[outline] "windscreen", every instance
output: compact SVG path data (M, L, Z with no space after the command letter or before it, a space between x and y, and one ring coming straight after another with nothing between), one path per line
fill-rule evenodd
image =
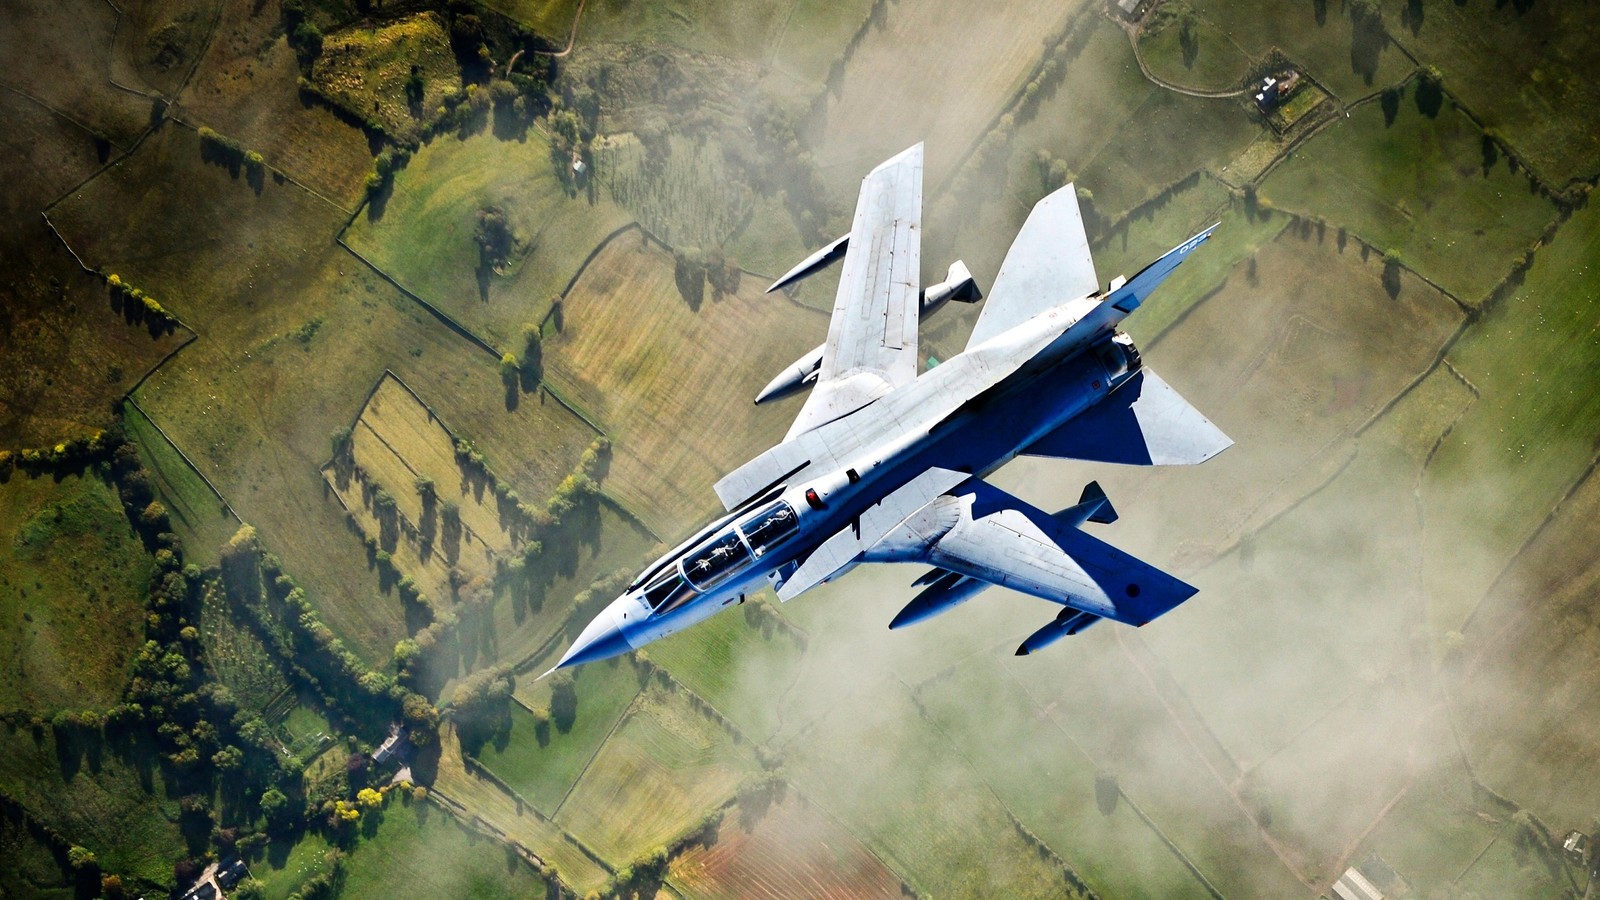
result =
M644 591L644 598L652 610L669 610L677 606L694 593L675 567L667 570L657 577Z

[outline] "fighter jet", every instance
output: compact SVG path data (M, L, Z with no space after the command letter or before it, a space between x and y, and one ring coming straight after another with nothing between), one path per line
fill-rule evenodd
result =
M791 271L805 277L842 255L843 263L828 335L812 378L798 360L796 381L812 390L782 442L727 474L713 488L727 512L650 565L579 634L556 669L622 654L697 623L768 585L785 602L864 563L910 563L930 568L916 583L925 587L889 625L894 629L942 613L995 585L1059 604L1061 612L1021 643L1016 654L1027 655L1104 619L1141 627L1196 594L1196 588L1080 530L1085 522L1110 523L1117 515L1097 483L1088 486L1079 504L1052 515L989 484L983 479L1019 454L1131 465L1197 465L1231 446L1232 441L1149 368L1119 324L1213 232L1215 224L1184 242L1133 276L1099 286L1073 185L1054 191L1034 207L1010 248L962 354L918 373L923 151L921 143L880 164L863 181L849 234Z

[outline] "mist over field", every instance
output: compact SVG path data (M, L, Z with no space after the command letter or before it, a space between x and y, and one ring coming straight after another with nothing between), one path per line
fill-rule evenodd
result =
M1600 669L1597 335L1600 133L1593 127L1600 24L1582 4L1359 0L1330 3L867 0L527 0L379 5L341 0L66 0L0 9L2 207L0 328L0 896L178 896L212 876L228 897L1332 897L1360 878L1394 898L1589 897L1597 866ZM1203 466L1141 469L1019 456L990 481L1045 511L1067 507L1098 480L1121 518L1084 530L1197 586L1196 597L1139 630L1106 621L1025 658L1014 651L1059 608L997 587L907 630L887 630L924 568L869 564L785 604L768 592L637 652L538 679L649 560L718 514L713 482L783 438L804 397L752 406L763 384L827 335L837 269L769 296L769 281L849 229L861 176L915 142L925 142L922 284L962 259L987 293L1033 204L1071 184L1104 285L1217 222L1217 231L1123 326L1159 374L1236 442ZM983 305L952 304L921 324L922 370L960 353Z

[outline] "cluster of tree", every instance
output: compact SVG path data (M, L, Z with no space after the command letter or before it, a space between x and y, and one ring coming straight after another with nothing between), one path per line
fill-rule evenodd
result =
M1070 63L1083 51L1094 32L1094 16L1075 16L1057 32L1046 38L1047 51L1045 57L1024 89L1015 110L1016 118L1022 122L1029 122L1036 116L1043 101L1054 96L1066 74ZM1185 26L1186 31L1192 27L1193 13L1185 10L1188 17ZM1186 58L1191 63L1189 48L1185 45L1184 50ZM1164 6L1158 10L1158 16L1165 10Z
M106 282L115 301L123 307L125 315L137 309L140 315L153 326L177 325L178 321L176 317L163 308L155 298L142 290L126 283L117 274L113 273L106 277ZM129 307L130 303L138 305Z
M78 471L106 459L123 446L120 437L98 430L91 434L60 442L51 446L18 450L0 450L0 480L4 479L15 468L34 476ZM128 452L133 452L130 444Z
M500 273L521 244L503 209L497 206L488 206L477 211L474 238L479 249L480 259L480 268Z
M712 288L714 300L720 300L723 295L736 293L742 279L742 270L735 259L726 256L720 247L704 251L693 247L680 247L673 250L675 286L692 310L697 311L703 299L705 286L709 284Z
M509 732L511 696L516 683L509 666L497 665L473 673L459 682L446 707L463 746L470 753L475 754L478 747L493 736Z
M309 67L322 53L324 37L320 28L309 19L306 0L283 0L281 11L285 30L290 46L295 49L302 66Z
M394 175L408 163L411 156L411 149L404 147L385 147L374 159L373 171L368 174L365 181L365 191L369 199L376 198L387 193L392 186Z
M201 143L202 158L206 161L228 168L236 174L242 167L254 180L263 177L265 168L264 158L260 153L246 148L234 138L219 133L208 127L200 127L198 131Z
M223 547L220 553L223 582L235 604L256 619L257 631L268 638L267 644L295 679L319 698L327 712L344 715L354 727L370 731L380 730L396 717L403 718L410 730L410 740L419 745L430 743L437 724L437 714L430 703L390 675L366 669L321 620L305 593L282 568L276 557L262 551L254 529L245 524Z

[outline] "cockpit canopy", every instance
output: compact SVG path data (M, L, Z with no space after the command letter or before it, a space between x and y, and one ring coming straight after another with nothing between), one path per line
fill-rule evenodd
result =
M664 568L642 589L642 597L655 613L670 612L698 594L712 590L742 571L752 559L760 557L798 532L799 520L795 509L787 502L777 501L748 516L736 527L731 527L704 540L681 557L680 564Z
M743 521L739 527L757 558L764 555L769 549L794 535L799 527L797 514L791 505L783 501L777 501Z

